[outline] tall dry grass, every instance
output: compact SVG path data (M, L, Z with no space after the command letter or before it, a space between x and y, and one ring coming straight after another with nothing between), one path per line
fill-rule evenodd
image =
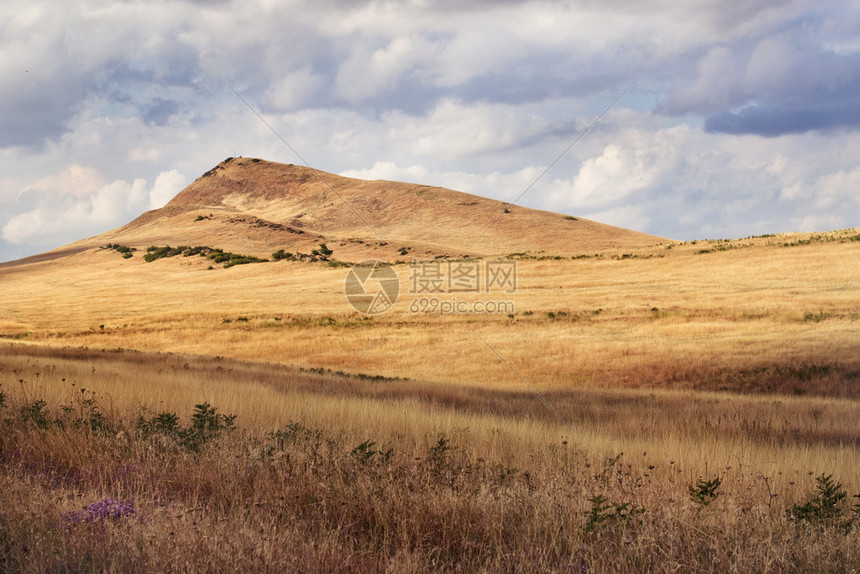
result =
M325 572L338 571L622 571L850 571L859 561L860 526L843 500L838 518L798 522L789 511L813 495L816 475L832 474L850 494L860 493L860 405L849 399L677 391L602 390L550 391L544 396L598 454L582 443L526 389L504 390L408 380L342 378L295 427L286 426L338 375L210 357L13 346L0 354L0 391L6 396L0 415L0 571L197 571L230 570ZM143 433L137 421L164 412L178 412L181 426L189 426L194 405L206 401L225 414L236 414L237 429L207 442L198 454L172 435ZM134 503L134 511L85 521L86 505L106 499ZM720 495L707 507L691 499L689 485L720 477ZM36 401L44 401L44 420L33 414Z

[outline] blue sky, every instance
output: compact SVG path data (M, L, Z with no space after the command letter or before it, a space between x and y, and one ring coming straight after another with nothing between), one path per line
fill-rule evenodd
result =
M0 23L0 166L0 261L30 255L122 225L148 209L159 207L195 178L228 156L260 157L287 163L302 163L226 86L228 81L314 168L356 177L403 180L448 187L503 200L513 200L631 83L632 90L525 195L520 203L679 239L730 237L797 230L819 231L860 225L860 6L859 2L743 1L642 2L629 0L555 2L421 1L390 2L192 1L88 1L63 3L4 1Z

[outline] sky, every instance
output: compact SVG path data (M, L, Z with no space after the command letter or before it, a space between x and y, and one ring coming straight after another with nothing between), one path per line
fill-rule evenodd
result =
M780 0L584 0L560 2L418 0L401 2L324 0L315 2L260 0L135 1L4 0L0 17L0 262L35 254L123 225L147 210L160 207L201 174L229 156L257 157L365 179L389 179L436 185L506 201L520 197L519 205L560 212L676 239L725 238L792 231L823 231L860 225L860 3ZM253 112L265 118L287 146Z

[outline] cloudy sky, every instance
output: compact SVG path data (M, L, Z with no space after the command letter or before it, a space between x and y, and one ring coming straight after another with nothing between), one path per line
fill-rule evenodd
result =
M205 171L228 156L258 157L288 163L302 163L227 86L233 86L314 168L357 177L393 179L438 185L504 200L517 198L631 83L636 85L520 200L523 205L562 212L678 239L733 237L794 230L823 230L860 226L860 8L857 0L834 2L778 0L593 0L534 2L473 0L353 1L106 1L5 0L0 11L0 261L26 256L124 224L146 210L159 207Z

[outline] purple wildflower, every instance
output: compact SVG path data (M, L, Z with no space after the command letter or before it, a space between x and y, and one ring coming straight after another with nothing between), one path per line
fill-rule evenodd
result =
M132 516L136 516L136 512L133 499L128 501L116 500L109 497L87 505L83 511L73 511L61 514L61 518L70 525L76 525L82 523L90 523L99 521L103 519L115 519Z

